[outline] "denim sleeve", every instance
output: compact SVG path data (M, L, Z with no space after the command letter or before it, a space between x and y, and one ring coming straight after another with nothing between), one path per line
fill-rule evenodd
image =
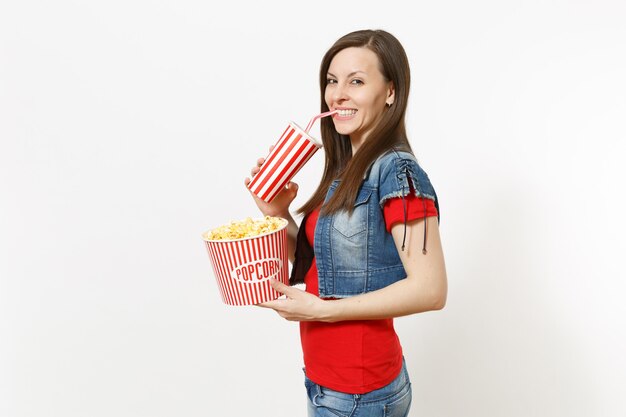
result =
M436 201L437 199L436 194L427 174L418 164L413 155L404 153L401 155L395 154L385 162L381 167L379 189L379 194L380 198L379 203L382 208L387 200L391 198L407 196L411 192L416 196L430 199Z

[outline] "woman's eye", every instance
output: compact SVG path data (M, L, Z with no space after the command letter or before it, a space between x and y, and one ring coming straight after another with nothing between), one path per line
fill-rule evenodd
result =
M359 79L355 79L350 82L353 84L359 85L363 84L363 81Z
M334 79L328 78L327 80L327 84L336 84L336 80Z

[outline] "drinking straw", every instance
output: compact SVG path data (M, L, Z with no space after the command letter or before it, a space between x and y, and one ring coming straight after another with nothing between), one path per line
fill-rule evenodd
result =
M310 121L305 129L305 133L308 133L315 121L320 118L328 116L334 114L338 112L338 110L335 110L331 111L325 112L313 117Z

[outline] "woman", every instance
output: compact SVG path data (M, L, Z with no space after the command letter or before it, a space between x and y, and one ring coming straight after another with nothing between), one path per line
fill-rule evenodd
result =
M338 110L334 116L321 119L321 131L325 154L325 168L320 184L315 192L299 211L305 215L299 229L288 210L297 193L297 185L291 182L269 205L254 197L262 214L288 219L289 251L293 265L290 284L305 282L306 292L273 280L272 286L287 297L261 305L273 309L285 319L299 321L304 360L309 416L407 416L411 401L411 389L401 346L393 326L394 317L442 309L446 302L447 284L444 260L438 228L438 200L427 175L419 166L408 142L404 122L410 83L409 63L403 48L395 37L384 31L363 30L350 33L337 40L324 56L320 67L321 111ZM253 177L265 160L259 159L251 172Z

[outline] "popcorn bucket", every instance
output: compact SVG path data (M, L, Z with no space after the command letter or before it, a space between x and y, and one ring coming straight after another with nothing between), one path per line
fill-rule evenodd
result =
M293 122L290 122L287 128L276 143L272 150L266 158L264 163L248 185L251 192L264 201L269 203L286 185L306 163L316 151L322 147L321 143L312 138L308 133Z
M203 233L203 238L210 258L222 300L225 304L242 306L256 304L277 299L282 295L272 288L269 279L273 278L288 285L289 280L287 246L287 220L281 219L285 222L277 230L264 234L247 238L211 240Z

